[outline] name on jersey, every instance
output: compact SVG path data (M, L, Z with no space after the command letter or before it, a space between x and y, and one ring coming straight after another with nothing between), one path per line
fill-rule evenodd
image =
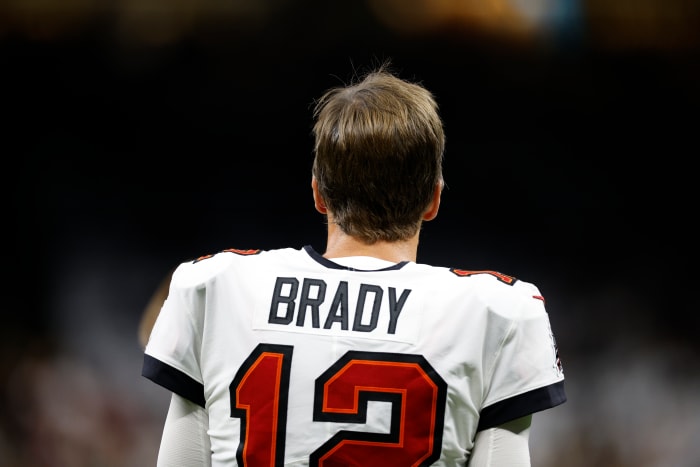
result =
M301 327L310 326L316 329L337 329L364 332L372 332L377 328L379 321L388 322L386 333L395 334L401 312L412 289L397 290L393 287L383 287L373 284L360 284L358 289L351 292L347 281L340 281L334 291L329 289L327 284L323 279L304 278L302 284L296 277L278 277L273 291L269 315L268 323ZM380 321L380 314L387 315Z

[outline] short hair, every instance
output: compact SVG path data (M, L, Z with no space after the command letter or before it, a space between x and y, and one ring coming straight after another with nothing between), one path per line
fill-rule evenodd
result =
M420 84L401 79L390 71L386 63L350 85L328 89L315 103L313 132L314 148L313 176L317 179L320 195L342 231L370 245L378 241L396 241L409 239L417 233L422 224L422 217L432 200L436 185L442 182L442 163L445 145L444 129L433 94Z

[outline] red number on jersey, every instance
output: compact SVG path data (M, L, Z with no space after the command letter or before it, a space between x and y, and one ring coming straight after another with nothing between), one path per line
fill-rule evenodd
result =
M355 465L384 467L392 465L403 466L430 465L439 458L441 448L447 385L422 356L393 353L360 352L350 351L342 357L316 380L314 411L314 420L365 423L368 400L392 402L392 410L390 432L386 434L350 431L340 431L310 455L311 465Z
M282 466L284 461L284 446L286 435L287 398L292 351L292 346L259 344L239 369L229 388L231 403L231 417L241 418L241 427L240 442L237 453L237 458L239 466Z
M314 421L366 423L368 401L384 401L392 404L390 433L375 433L343 430L337 433L310 455L310 466L356 465L371 466L417 466L430 465L439 458L442 442L447 386L444 381L422 356L392 353L362 352L348 352L316 380L313 417ZM241 434L237 457L240 465L249 467L282 465L284 460L284 446L286 435L286 413L292 350L290 346L260 344L243 364L230 386L232 417L241 418Z

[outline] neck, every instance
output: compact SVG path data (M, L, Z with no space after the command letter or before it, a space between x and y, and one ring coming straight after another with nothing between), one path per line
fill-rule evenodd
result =
M326 250L323 256L329 259L336 258L354 256L369 256L397 263L403 261L416 261L418 244L418 233L409 240L393 242L379 241L373 244L367 244L353 237L346 234L336 225L329 222L328 227L327 245Z

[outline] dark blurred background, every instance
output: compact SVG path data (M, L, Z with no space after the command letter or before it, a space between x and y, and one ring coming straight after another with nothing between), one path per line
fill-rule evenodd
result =
M545 297L567 377L568 404L537 415L532 431L533 466L700 466L699 313L694 265L697 207L693 153L698 154L698 111L700 103L700 3L692 0L351 0L329 2L318 0L4 0L0 5L0 69L6 232L5 293L0 340L0 462L5 467L153 466L169 394L140 376L142 353L137 327L158 285L179 262L226 248L326 247L323 220L313 209L310 186L312 101L324 91L388 59L401 77L424 83L436 95L446 127L445 191L439 218L425 226L418 261L468 269L494 269L537 284Z

